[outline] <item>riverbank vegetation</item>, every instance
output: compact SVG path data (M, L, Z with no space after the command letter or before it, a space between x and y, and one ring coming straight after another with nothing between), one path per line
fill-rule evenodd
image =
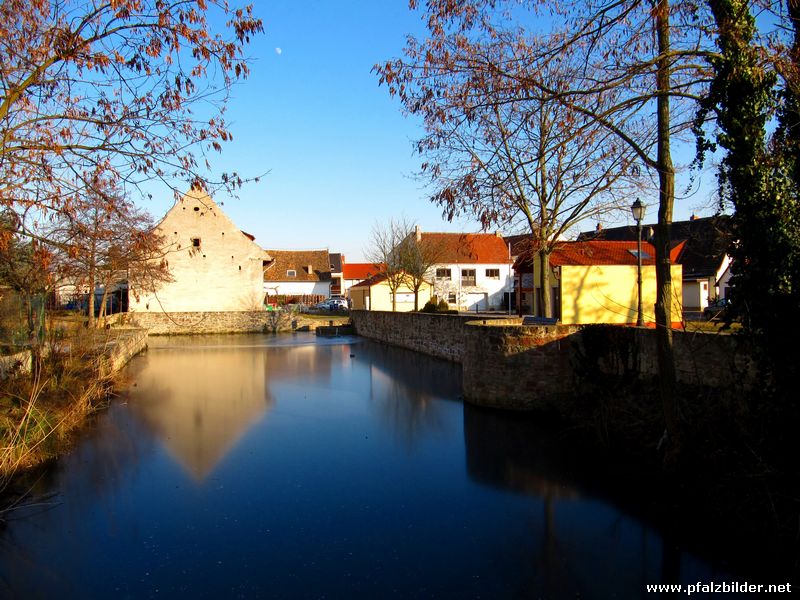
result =
M7 357L5 377L0 381L0 495L15 476L61 454L69 448L72 433L83 424L87 416L104 405L114 385L115 377L108 365L104 350L105 344L116 336L116 332L78 327L71 330L59 329L60 334L48 340L38 365L30 361L31 353L27 349Z

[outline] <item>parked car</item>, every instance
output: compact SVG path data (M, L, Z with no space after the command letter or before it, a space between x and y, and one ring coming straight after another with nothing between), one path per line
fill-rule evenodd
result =
M348 304L346 300L342 298L332 298L328 300L329 310L334 311L347 311L349 308Z
M703 311L704 318L708 320L717 320L724 319L726 311L730 305L729 299L725 298L720 298L709 304Z

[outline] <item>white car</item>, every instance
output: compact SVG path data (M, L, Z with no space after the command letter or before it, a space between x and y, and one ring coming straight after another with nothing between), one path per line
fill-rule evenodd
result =
M332 298L327 301L328 310L335 311L345 311L349 309L347 301L343 299L339 298Z

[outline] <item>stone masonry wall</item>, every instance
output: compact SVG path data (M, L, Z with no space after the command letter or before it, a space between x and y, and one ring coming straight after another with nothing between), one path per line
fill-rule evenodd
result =
M475 404L502 408L556 410L564 415L571 411L570 402L585 381L581 379L588 373L616 376L631 375L650 380L658 375L655 330L615 326L522 326L520 319L477 319L473 316L353 311L352 320L359 335L461 363L463 367L463 389L465 399ZM734 336L675 331L673 335L678 383L721 389L746 389L758 384L756 372L747 348Z
M714 333L676 331L672 333L677 381L682 384L715 388L746 389L759 384L756 367L746 344L736 336ZM627 327L586 326L577 340L578 351L602 373L610 375L622 375L627 372L634 372L644 377L657 377L658 365L655 330Z
M472 403L499 408L550 410L563 411L563 405L575 392L575 378L571 360L573 339L579 330L578 326L521 326L518 319L483 323L475 320L465 326L465 351L462 363L464 397Z
M440 314L351 310L351 319L358 335L456 362L462 362L464 351L464 329L466 322L475 321L475 315Z
M336 325L348 322L348 317L332 317L328 319L312 319L297 315L291 316L262 310L243 312L192 312L158 313L129 312L124 323L149 330L150 335L230 333L259 333L271 330L274 318L278 331L292 331L292 320L297 330L314 330L317 326L326 325L332 320Z

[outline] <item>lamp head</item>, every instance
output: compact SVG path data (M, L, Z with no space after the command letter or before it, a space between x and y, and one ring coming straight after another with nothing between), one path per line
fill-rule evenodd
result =
M631 206L631 212L634 219L637 223L641 222L644 216L645 209L645 205L642 204L639 198L636 198L635 202Z

